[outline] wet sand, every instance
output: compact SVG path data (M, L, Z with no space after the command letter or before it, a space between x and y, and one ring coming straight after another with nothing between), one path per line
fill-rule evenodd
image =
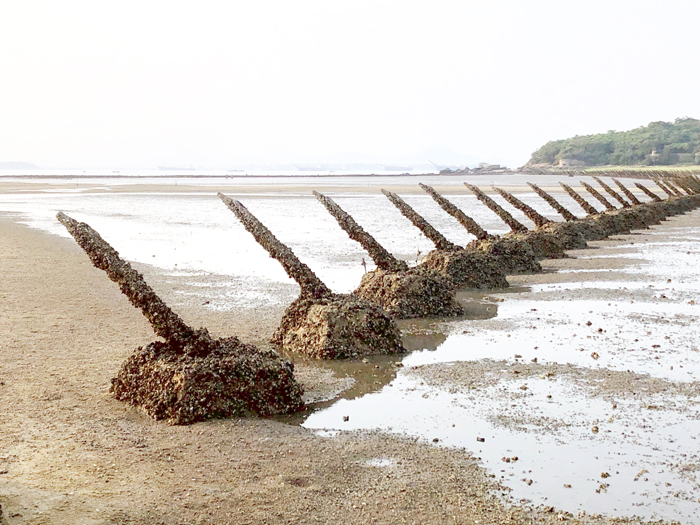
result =
M2 218L0 222L0 419L0 502L5 523L297 523L473 523L626 522L587 515L577 518L552 507L506 502L495 495L504 491L468 450L443 448L421 441L378 433L344 432L331 438L283 421L254 419L209 421L186 427L170 427L112 399L107 390L122 361L137 347L155 339L145 319L71 241L40 233ZM327 399L354 382L360 390L377 389L397 375L392 362L327 365L298 362L297 371L310 399ZM242 316L212 312L192 305L178 311L191 325L205 324L215 336L235 334L250 343L265 345L285 306ZM550 273L510 278L513 285L596 279L595 273ZM565 259L545 262L548 269L595 269L600 260ZM462 380L443 376L439 364L419 373L447 388ZM143 266L147 281L168 300L168 284L157 272ZM439 322L412 322L402 325L417 334L431 331ZM465 294L464 300L480 312L489 301L478 295ZM645 388L666 389L669 385L647 381L624 385L624 389ZM605 260L607 270L626 262ZM381 383L367 386L374 373ZM697 212L684 220L700 222Z
M352 433L330 439L282 422L255 419L219 420L182 427L157 422L108 396L109 382L132 349L155 339L149 325L110 281L69 241L0 220L0 310L0 500L5 524L134 523L150 524L209 523L475 523L530 522L531 510L507 507L488 493L495 485L467 452L444 449L380 435ZM311 387L324 374L306 374ZM556 513L543 513L547 521L556 522ZM228 325L236 333L241 327Z
M228 179L208 179L209 183L205 185L197 181L187 181L177 182L169 180L156 183L113 178L108 181L86 178L67 179L62 181L37 179L30 182L28 180L0 179L0 193L25 193L67 191L78 191L96 193L170 193L177 194L231 192L235 195L244 195L248 198L254 198L256 194L265 194L268 198L271 193L283 196L294 194L310 195L312 190L333 194L354 193L360 191L380 194L382 187L403 195L425 195L424 191L417 184L436 177L434 176L411 176L415 183L407 183L387 177L358 177L356 186L336 183L332 177L320 177L314 180L312 184L304 185L286 178L270 177L268 183L257 183L254 178ZM463 177L443 178L444 182L439 182L433 186L438 192L450 195L471 195L471 191L462 184ZM506 181L497 177L484 176L483 179L472 180L474 185L486 191L490 189L493 183L500 184ZM553 179L552 183L539 184L541 188L549 193L564 194L562 189ZM524 184L503 186L511 193L533 192L531 188ZM574 178L566 181L575 188L581 189L578 178ZM639 193L631 184L626 183L635 194ZM654 187L650 182L644 182L649 186Z

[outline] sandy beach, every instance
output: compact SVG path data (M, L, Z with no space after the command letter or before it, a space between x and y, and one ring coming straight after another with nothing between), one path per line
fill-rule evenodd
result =
M576 515L552 506L509 500L496 495L507 491L471 450L441 446L412 437L351 430L332 435L308 429L291 420L261 419L213 420L189 426L167 426L109 397L109 384L122 362L135 348L156 339L147 322L71 240L39 232L6 218L0 220L0 421L0 501L3 525L52 523L108 524L377 523L647 523L635 518L603 518L592 513ZM609 250L607 259L570 258L543 262L544 274L508 277L512 286L546 285L598 279L604 270L608 280L616 280L615 270L629 264L629 260L615 257L615 247L641 240L637 234L589 244L595 248ZM214 312L194 304L178 306L178 313L193 326L206 325L214 336L236 335L246 342L265 346L284 309L284 304L242 313ZM296 372L310 400L332 398L352 383L345 380L348 374L375 375L386 384L398 374L393 362L385 360L364 366L356 363L332 365L297 361ZM603 377L586 369L566 370L552 363L526 367L525 375L570 374L583 384L600 384L601 392L644 402L645 396L678 390L678 382L647 379L632 382L623 374ZM418 366L409 371L426 383L459 390L486 385L489 366L499 374L504 365L471 361L461 364L462 370L436 365ZM147 265L135 265L167 302L176 301L173 284ZM477 313L508 298L504 293L494 302L483 294L464 293L462 302ZM402 323L406 334L457 329L435 321ZM668 224L700 225L700 212L670 219ZM508 331L507 322L494 317L484 329ZM699 396L697 380L682 392L695 403Z

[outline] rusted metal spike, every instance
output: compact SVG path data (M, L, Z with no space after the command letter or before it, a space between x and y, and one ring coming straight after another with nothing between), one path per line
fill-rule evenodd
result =
M613 205L602 196L597 190L587 183L581 180L581 185L595 198L604 205L606 209L611 211L616 209L614 205Z
M382 189L382 193L398 208L402 215L409 219L428 239L432 241L438 250L454 250L460 248L448 240L409 205L395 193Z
M620 189L632 203L634 205L642 204L640 200L627 188L618 180L613 178L612 180L613 180Z
M630 203L621 197L617 192L598 177L594 176L592 178L611 196L620 203L624 207L631 207Z
M551 221L540 214L535 210L507 191L494 187L493 189L500 195L510 204L522 212L539 227L549 224Z
M133 269L129 263L120 258L118 252L111 247L98 233L87 224L76 221L60 211L56 217L65 226L68 231L88 255L94 266L106 272L109 278L118 284L120 289L134 306L140 309L153 328L156 334L164 339L174 348L180 348L191 338L195 331L190 327L162 301L149 285L145 281L140 273Z
M661 202L662 200L660 197L644 186L642 184L635 182L634 184L655 202Z
M283 244L241 203L228 197L221 193L216 194L236 216L245 228L266 251L282 265L287 275L296 281L302 289L302 293L306 293L314 297L322 297L330 295L331 291L314 273L310 268L299 260L289 247Z
M550 195L546 192L533 183L526 183L542 198L560 214L567 221L574 221L578 218L574 215L564 207Z
M518 221L509 213L500 206L481 190L475 186L464 182L464 185L472 191L480 201L501 218L514 232L526 232L529 230L525 226Z
M559 183L569 196L573 198L584 210L588 215L593 215L599 212L591 205L579 194L569 186L561 182Z
M349 236L353 240L359 243L368 253L377 266L385 272L398 272L407 270L408 266L406 262L397 259L392 255L361 227L355 221L350 215L343 210L330 198L314 190L313 193L316 197L336 220L341 227Z
M441 208L456 219L468 232L476 237L480 240L488 239L490 235L470 217L441 195L430 186L420 183L419 186L435 200L439 204Z

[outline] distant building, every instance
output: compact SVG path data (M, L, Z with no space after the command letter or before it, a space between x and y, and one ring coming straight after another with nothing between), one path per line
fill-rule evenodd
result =
M558 161L558 166L561 167L585 167L586 163L580 160L576 159L573 159L563 158Z
M484 162L480 162L482 163L479 163L478 168L481 169L485 171L490 171L504 169L498 164L492 164Z

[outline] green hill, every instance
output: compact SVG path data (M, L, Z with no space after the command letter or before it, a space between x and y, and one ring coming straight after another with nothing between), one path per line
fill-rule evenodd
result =
M533 153L528 165L542 164L567 166L634 165L655 165L700 164L700 120L685 117L677 119L673 122L653 122L646 126L623 132L609 131L604 134L587 135L549 142Z

